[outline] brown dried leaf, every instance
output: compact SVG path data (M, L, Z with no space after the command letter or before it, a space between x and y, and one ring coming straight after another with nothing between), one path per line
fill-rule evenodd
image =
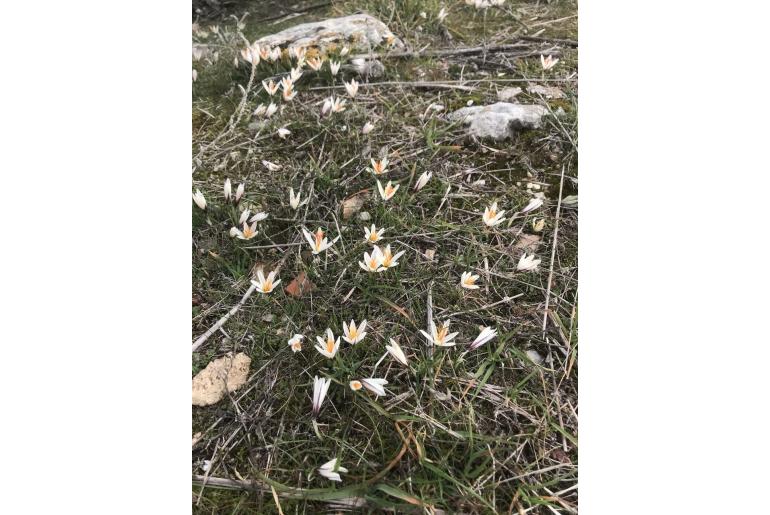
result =
M343 200L341 205L342 207L342 215L344 220L348 219L359 211L363 207L366 195L372 190L367 189L358 192Z
M192 381L192 404L196 406L205 406L214 404L224 398L226 392L232 392L244 385L248 377L251 359L245 353L240 353L233 357L232 352L209 363L206 368L197 374Z
M313 283L309 280L304 272L300 272L297 277L296 276L284 290L290 295L297 298L301 297L303 294L311 292L314 288Z
M522 234L519 240L515 243L514 248L523 250L528 253L535 252L539 246L541 241L541 236L532 234Z

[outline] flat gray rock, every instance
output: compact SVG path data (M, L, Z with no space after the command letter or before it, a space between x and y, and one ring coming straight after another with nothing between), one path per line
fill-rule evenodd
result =
M331 18L317 22L306 23L294 26L272 35L266 36L256 41L256 45L273 47L278 46L325 46L331 44L349 43L354 47L359 47L366 49L384 44L391 38L394 46L401 48L403 44L389 29L386 25L379 20L367 14L357 14L338 18Z
M494 104L483 106L475 106L462 108L448 115L449 121L461 121L468 126L469 135L481 138L491 138L499 140L511 137L517 131L523 129L533 129L541 127L541 119L548 112L543 106L527 104L515 104L504 102L499 102Z

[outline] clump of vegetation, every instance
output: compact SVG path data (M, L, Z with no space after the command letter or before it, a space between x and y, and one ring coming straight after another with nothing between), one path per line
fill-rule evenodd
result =
M193 375L226 353L245 353L252 361L247 383L215 405L193 408L193 498L196 512L305 513L334 510L448 513L548 513L577 512L577 64L575 3L532 4L507 2L481 8L458 1L421 0L339 1L303 12L271 25L260 21L277 14L253 2L219 20L198 20L193 27L193 334ZM301 22L359 12L379 17L406 45L406 50L374 49L386 72L379 79L356 72L354 41L319 48L263 48L251 44L258 37ZM541 129L522 132L508 141L475 141L443 115L457 108L497 102L500 89L521 86L514 102L543 104L549 112ZM557 87L562 98L550 98L532 85Z

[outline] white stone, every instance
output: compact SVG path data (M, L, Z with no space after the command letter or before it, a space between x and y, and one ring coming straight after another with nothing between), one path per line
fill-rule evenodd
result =
M403 47L401 40L394 36L387 26L376 18L366 14L355 14L353 15L297 25L286 29L278 33L266 36L256 41L257 46L325 46L332 43L339 44L346 42L355 47L361 47L367 49L386 43L387 37L393 37L393 45L399 48Z
M498 91L497 96L499 100L504 102L508 102L514 99L518 95L522 92L522 88L518 87L509 87Z
M533 129L541 127L541 119L548 112L543 106L527 104L514 104L503 102L499 102L491 105L466 107L453 112L448 116L451 121L460 121L469 126L469 135L481 138L491 138L498 140L510 137L519 129Z

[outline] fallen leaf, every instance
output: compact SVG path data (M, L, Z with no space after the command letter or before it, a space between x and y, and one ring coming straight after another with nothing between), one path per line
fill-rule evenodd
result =
M515 243L514 248L523 250L528 253L535 252L539 246L541 241L541 236L533 234L522 234L519 240Z
M240 353L233 357L232 352L211 362L192 379L192 404L196 406L207 406L220 401L227 392L232 392L244 385L248 377L251 359L245 353Z
M561 449L559 448L555 448L551 453L551 457L556 460L562 463L570 463L571 461L567 454Z
M435 256L436 250L434 249L426 249L423 255L426 259L430 261L433 261Z
M358 192L343 200L342 203L342 215L344 220L348 219L359 211L362 207L364 203L366 195L372 190L367 189Z
M303 294L311 292L314 288L313 283L309 280L304 272L300 272L298 276L292 280L285 290L288 294L296 298L300 298Z

